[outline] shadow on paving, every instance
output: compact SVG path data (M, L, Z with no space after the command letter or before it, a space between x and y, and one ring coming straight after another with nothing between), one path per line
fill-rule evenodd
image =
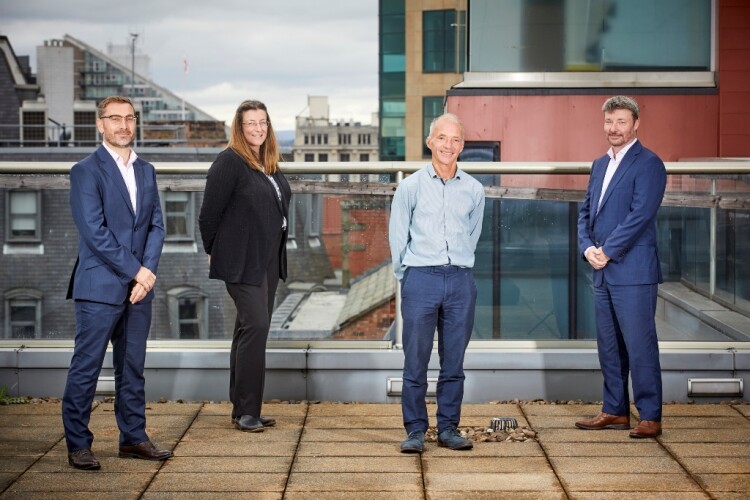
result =
M242 433L232 427L229 403L148 403L147 432L158 446L173 449L175 458L161 462L117 458L118 438L112 403L96 403L90 423L95 436L93 451L102 464L101 471L78 471L68 465L58 400L24 404L0 406L0 498L145 498L248 497L266 499L488 499L507 497L525 499L631 498L648 499L737 499L750 497L750 404L665 404L662 437L635 441L624 431L583 431L573 428L574 421L597 414L600 405L527 402L468 404L463 407L462 425L481 430L494 417L512 417L537 433L524 441L475 442L474 450L455 452L428 441L423 455L401 455L398 444L404 437L399 404L291 403L265 403L264 415L275 418L278 424L260 433ZM435 404L430 404L431 425L435 425ZM634 408L632 422L638 421Z

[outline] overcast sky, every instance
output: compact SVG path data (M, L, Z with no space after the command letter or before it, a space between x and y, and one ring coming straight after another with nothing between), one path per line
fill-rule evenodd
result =
M36 73L36 47L46 40L70 35L105 53L108 43L130 44L129 32L138 32L137 49L151 57L150 73L152 80L174 92L218 119L230 123L235 109L242 100L252 98L265 102L277 130L294 129L294 117L306 109L308 95L328 95L332 119L355 119L369 124L372 111L377 111L378 81L377 0L262 0L182 0L178 1L130 0L122 2L104 2L98 0L0 0L0 33L8 37L17 55L29 55ZM189 72L183 75L183 57L188 59Z

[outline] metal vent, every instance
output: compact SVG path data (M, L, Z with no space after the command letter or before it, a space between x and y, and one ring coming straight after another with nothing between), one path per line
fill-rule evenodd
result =
M402 395L403 383L403 379L399 377L389 377L387 380L387 396L399 397ZM436 378L428 378L427 381L428 384L426 397L435 397L436 395L437 381L439 380Z
M717 378L688 378L688 397L695 397L699 396L710 397L742 397L744 392L743 379L739 378L727 378L723 379Z

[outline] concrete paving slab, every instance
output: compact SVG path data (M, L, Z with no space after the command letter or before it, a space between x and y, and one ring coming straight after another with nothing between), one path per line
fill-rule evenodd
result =
M12 484L21 474L21 472L0 472L0 491L2 491Z
M24 474L9 488L7 492L50 492L54 491L65 492L110 492L114 491L125 492L142 492L154 476L150 473L114 472L90 471L88 473L76 474L62 473L28 472Z
M744 428L740 429L664 429L662 435L659 439L666 443L688 442L699 443L718 443L722 442L733 443L750 443L750 428Z
M432 457L449 457L453 459L464 457L524 457L543 456L544 452L538 443L534 441L527 441L523 442L475 443L473 450L463 451L456 451L441 447L438 447L436 443L427 443L426 447L426 451L423 457L427 456Z
M590 443L556 442L550 443L544 442L543 446L548 456L553 457L569 456L572 457L631 457L664 456L668 455L667 451L658 443L654 440L636 441L632 439L627 443Z
M175 456L193 456L191 457L208 456L293 456L297 445L297 441L264 441L236 443L228 442L190 441L192 442L180 442L174 450Z
M33 415L37 416L46 415L61 415L61 403L59 402L40 403L22 404L4 405L0 406L0 415Z
M17 414L5 414L0 411L0 425L3 429L3 433L6 432L7 428L14 428L20 426L24 427L29 426L33 427L40 426L61 426L62 424L61 416L57 414L47 415L43 415L25 414L21 415Z
M141 493L133 491L88 491L62 492L58 491L54 492L41 492L37 491L31 492L11 492L5 491L2 496L2 500L80 500L84 498L87 500L110 500L114 498L121 500L136 500L140 498Z
M318 404L310 404L307 417L332 416L396 416L401 417L402 413L400 404L346 404L324 403Z
M746 495L746 498L750 498L750 474L700 474L697 479L701 484L709 493L718 492L725 492L742 493Z
M598 414L601 410L601 404L525 404L520 407L523 413L528 416L552 416L563 417L570 416L575 417L582 416L590 418Z
M740 413L745 416L750 417L750 404L744 404L740 405L732 405L732 408L736 411Z
M588 491L586 492L569 492L569 500L622 500L626 499L639 500L702 500L711 498L703 492L666 492L662 491L658 492L645 492L641 491L637 492L629 491L593 492Z
M610 429L600 430L581 430L576 428L570 429L553 429L544 430L539 432L538 438L545 443L563 442L596 443L622 443L635 441L629 435L628 430L614 430ZM643 440L638 442L644 442Z
M398 429L403 430L403 420L400 416L330 416L318 417L308 416L304 426L309 429L360 429L364 428L371 429Z
M40 426L39 428L27 427L27 426L12 428L4 428L2 434L2 441L57 441L64 436L64 431L61 423L55 427L50 427Z
M155 415L195 415L201 408L203 403L173 403L169 402L165 403L152 402L148 402L146 406L146 416ZM114 402L103 402L96 407L91 414L114 414Z
M297 451L297 457L380 457L384 456L391 457L402 456L399 449L399 441L383 443L379 442L365 442L361 443L345 442L307 442L303 440L300 445Z
M282 457L264 456L224 457L175 457L165 462L159 472L182 473L190 472L199 473L272 473L288 473L293 459L291 455Z
M736 411L731 405L715 404L665 404L662 408L662 415L667 417L672 416L707 416L711 417L726 416L738 416Z
M664 473L678 474L684 472L683 468L669 455L654 457L639 457L636 461L631 457L550 457L550 462L553 468L559 473Z
M467 404L462 405L461 412L462 417L476 416L487 417L488 419L494 417L513 417L517 418L523 416L523 413L519 405L515 404Z
M161 462L132 459L121 459L115 456L104 456L95 453L102 466L101 471L123 473L130 472L155 474L161 466ZM28 472L41 473L91 474L91 471L84 471L72 468L68 463L67 456L62 455L56 456L50 455L46 455L34 464Z
M162 472L157 475L148 487L147 492L152 493L165 491L178 492L276 492L283 492L287 474L271 473L258 473L252 474L244 473L176 473Z
M420 474L398 473L391 473L383 474L377 472L373 473L294 473L290 475L286 490L288 492L304 492L343 491L356 492L360 498L367 498L370 492L382 492L386 491L405 492L417 494L421 494L422 488L422 479Z
M41 457L41 454L36 456L3 457L0 457L0 470L4 473L20 473L25 471Z
M205 415L202 413L192 422L191 429L204 428L219 428L234 429L231 419L230 414L222 415ZM301 428L304 422L304 416L273 416L277 423L273 428L280 429Z
M182 439L183 442L198 441L218 441L238 443L253 442L288 441L297 441L302 430L301 427L286 429L279 429L272 427L266 429L262 432L243 432L233 428L202 428L198 429L190 428Z
M347 473L370 473L374 471L385 473L421 473L421 467L418 456L401 454L401 456L373 457L320 457L298 456L293 465L292 473L328 473L332 472Z
M736 416L706 416L696 417L684 416L664 417L662 421L663 429L739 429L741 428L750 429L750 419L743 416L738 415Z
M681 458L690 457L747 457L750 453L747 443L665 443L665 445L672 453Z
M568 500L564 492L553 492L533 491L529 492L517 491L463 491L459 492L455 491L427 491L427 500L495 500L502 499L525 500Z
M265 401L262 407L262 414L265 416L271 416L275 418L279 416L303 416L306 414L308 405L299 403L291 404L269 403ZM202 406L200 412L201 415L220 415L231 416L232 404L228 403L207 403Z
M712 496L714 500L747 500L748 496L747 492L712 492Z
M537 415L533 416L528 416L528 425L535 430L540 431L550 429L566 429L571 430L576 429L574 425L576 421L590 418L590 415L566 416L563 417L551 415L546 415L542 416Z
M545 457L489 457L477 456L448 457L429 456L423 457L422 463L424 472L429 473L441 473L452 474L458 471L467 472L497 473L508 472L551 472L551 467Z
M690 473L695 474L702 474L709 473L724 474L728 473L735 474L750 474L750 457L718 457L682 458L681 462Z
M329 491L301 492L291 492L287 491L284 496L284 500L319 500L323 498L326 500L352 500L352 492ZM420 500L424 498L421 492L380 492L368 491L366 495L366 500Z
M607 491L630 492L702 492L701 488L684 473L676 474L646 474L642 473L626 474L596 473L562 473L558 472L558 476L565 486L567 491L574 492L603 492Z
M223 499L230 500L236 500L239 496L237 492L188 492L184 491L176 492L166 492L162 491L156 492L151 492L147 491L140 499L144 500L219 500ZM252 498L252 500L282 500L283 494L280 492L252 492L251 496L249 493L241 496L248 498Z
M320 441L325 442L344 442L344 441L361 443L376 442L389 442L397 444L401 442L406 436L404 429L377 429L365 428L343 429L317 429L311 428L306 425L302 435L302 442Z
M563 492L562 487L552 471L532 473L523 472L509 473L470 473L456 472L452 474L438 473L425 473L425 488L428 493L439 491L484 491L491 490L497 492L508 492L523 491L527 492L540 491Z
M56 442L52 441L0 441L0 456L8 457L21 456L39 456L49 451L55 446Z

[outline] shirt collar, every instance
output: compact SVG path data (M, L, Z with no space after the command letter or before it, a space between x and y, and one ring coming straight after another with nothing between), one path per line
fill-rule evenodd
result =
M427 171L431 178L437 178L443 180L437 174L435 170L433 165L431 163L427 165ZM459 180L461 178L462 170L457 167L455 175L453 179ZM452 179L447 179L450 180Z
M138 158L138 157L134 150L131 147L129 158L127 164L125 164L121 156L107 145L106 142L101 143L107 151L111 156L115 162L115 163L119 165L123 165L127 167L132 167L135 162Z

